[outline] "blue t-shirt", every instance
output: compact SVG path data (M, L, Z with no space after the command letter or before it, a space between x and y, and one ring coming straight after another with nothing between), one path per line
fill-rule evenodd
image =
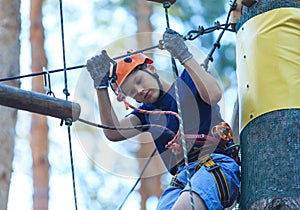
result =
M192 79L185 69L182 73L171 86L168 92L161 97L159 101L151 104L143 104L138 108L151 111L156 110L169 111L173 111L178 113L175 92L175 82L178 88L178 92L181 108L183 125L185 134L202 134L209 135L212 127L223 121L220 114L219 105L211 106L202 100ZM166 148L166 146L173 137L170 133L159 128L151 127L148 131L152 134L156 147L162 159L168 170L172 173L178 161L174 156L170 149ZM176 133L177 133L179 126L179 121L174 115L163 115L139 113L137 110L130 113L136 115L141 120L142 124L158 124L166 127Z

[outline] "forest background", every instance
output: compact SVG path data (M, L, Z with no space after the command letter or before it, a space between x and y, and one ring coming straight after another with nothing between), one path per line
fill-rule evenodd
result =
M76 188L78 204L78 209L115 209L119 206L139 175L140 168L137 154L142 144L138 143L138 139L134 139L128 142L112 143L107 141L104 136L102 130L94 128L75 122L72 128L72 137ZM129 1L113 0L115 1L100 0L96 1L62 0L63 6L66 61L68 67L85 64L87 59L91 57L104 48L120 49L130 47L138 47L135 35L149 36L149 31L145 34L139 25L145 12L140 10L141 0ZM48 134L49 188L48 209L74 209L74 202L67 130L65 126L60 126L60 120L48 117L47 121L49 129ZM33 209L33 184L32 159L30 143L31 139L31 113L19 111L17 118L13 165L8 204L8 210L21 209ZM196 29L201 25L205 28L213 26L216 20L225 23L227 14L230 7L230 1L222 0L206 0L188 1L178 0L169 10L171 28L185 35L189 30ZM235 71L235 33L226 32L221 41L221 48L216 50L212 64L215 70L214 74L222 85L224 92L223 100L221 104L223 115L227 122L231 122L232 112L237 93L236 89L237 85ZM47 58L47 66L48 70L58 69L63 67L59 5L58 1L45 0L42 9L43 24L45 31L45 41L44 45ZM97 105L92 88L91 81L87 79L84 68L68 72L68 81L70 96L70 100L80 103L83 109L83 116L99 123L97 113ZM21 0L21 33L20 74L31 74L30 19L30 0ZM151 35L154 42L161 37L166 27L164 10L161 4L148 2L148 8L152 8L149 20L153 31ZM209 52L221 31L218 30L212 33L204 35L189 43L196 49L205 55ZM58 98L64 98L63 90L64 86L63 72L51 75L52 90ZM172 74L169 60L165 54L160 58L161 53L156 53L155 57L162 72L167 77ZM134 191L125 204L123 209L141 209L141 197L138 191ZM159 177L162 187L168 184L170 176L162 169ZM30 78L21 79L21 89L31 90L32 82ZM146 203L147 209L153 209L157 202L157 197L152 197ZM124 115L128 112L122 105L115 101L114 105L120 110L120 115ZM203 62L203 57L199 56L199 63Z

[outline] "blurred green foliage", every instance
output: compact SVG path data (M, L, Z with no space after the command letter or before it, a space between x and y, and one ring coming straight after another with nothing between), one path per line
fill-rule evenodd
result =
M222 24L226 23L226 18L232 2L229 0L192 0L194 1L177 0L168 10L170 16L176 19L184 28L185 32L182 32L184 36L190 30L194 30L201 26L205 28L214 26L215 22L218 21ZM222 81L225 90L232 85L230 75L235 69L235 32L226 31L221 41L221 48L216 50L213 56L213 65L217 71ZM110 24L110 18L104 18L106 13L111 13L120 7L127 10L129 14L135 17L136 3L135 1L116 0L112 1L104 0L94 1L94 11L93 13L95 22L100 25L106 24ZM204 34L194 41L197 45L203 49L205 53L209 53L218 36L221 32L221 30L217 30L209 34ZM148 3L153 4L154 12L159 12L161 16L163 24L165 24L165 19L163 5L152 1ZM153 25L154 30L160 26Z

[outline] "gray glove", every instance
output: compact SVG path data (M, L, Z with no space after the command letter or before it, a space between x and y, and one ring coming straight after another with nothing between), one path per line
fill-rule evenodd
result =
M189 52L188 48L185 44L183 39L181 35L176 32L172 30L167 28L163 36L164 45L165 49L169 51L172 56L177 59L183 64L188 60L194 56Z
M111 58L108 56L106 51L104 50L103 50L100 55L98 55L92 58L87 61L86 67L91 76L94 81L94 87L97 89L104 89L108 87L108 83L110 70L110 62Z

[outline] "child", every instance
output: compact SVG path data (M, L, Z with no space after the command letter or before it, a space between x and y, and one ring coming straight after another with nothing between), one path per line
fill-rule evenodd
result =
M221 98L222 92L218 84L212 76L202 69L190 53L181 36L174 31L168 30L163 35L164 48L170 52L173 57L179 60L185 69L172 85L158 76L157 71L151 59L140 53L126 57L117 61L117 79L122 95L131 97L142 103L139 109L150 111L172 111L177 113L179 107L182 113L183 131L187 137L188 162L195 209L223 209L232 205L237 198L239 189L239 167L219 141L208 141L213 139L211 129L223 121L217 104ZM185 165L183 159L183 153L180 140L173 140L174 136L169 131L160 129L156 127L150 127L146 130L137 129L131 130L104 130L106 137L112 141L120 141L137 135L142 132L151 132L157 149L167 169L173 176L170 184L162 194L156 209L191 209L190 196ZM87 61L87 69L94 81L94 86L97 92L101 120L103 124L114 126L133 126L151 124L158 124L167 128L176 134L180 126L178 116L171 114L164 114L156 115L136 110L123 119L119 120L114 111L108 93L108 81L110 69L110 58L104 50L100 55L96 56ZM181 104L177 107L177 99Z

